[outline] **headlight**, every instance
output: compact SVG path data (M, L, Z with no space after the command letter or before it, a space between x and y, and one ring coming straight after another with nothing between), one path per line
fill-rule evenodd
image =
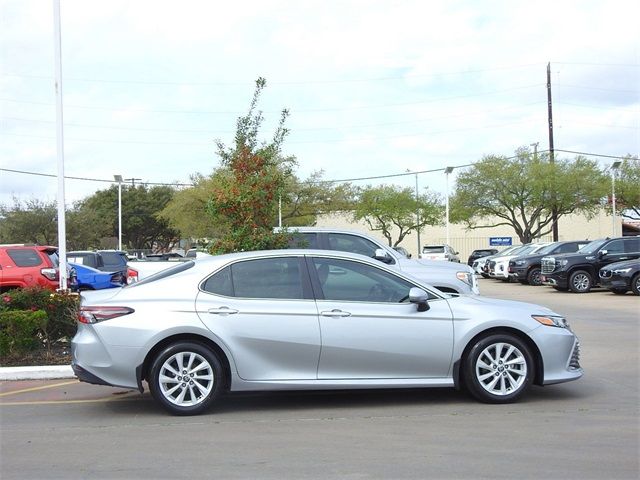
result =
M566 266L568 264L568 260L567 259L563 259L559 261L559 265L562 266Z
M472 286L472 280L471 278L472 274L468 272L462 272L460 271L456 273L456 277L460 280Z
M525 260L517 260L516 262L515 260L515 265L520 265L518 266L524 265L528 262Z
M549 315L532 315L533 319L544 325L549 326L569 329L569 326L565 318L561 316Z
M628 268L620 269L613 270L613 274L623 274L627 273L631 271L631 267Z

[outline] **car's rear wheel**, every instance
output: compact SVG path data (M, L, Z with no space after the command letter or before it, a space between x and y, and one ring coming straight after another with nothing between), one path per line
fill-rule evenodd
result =
M569 287L572 292L577 293L588 293L591 289L593 283L591 275L587 272L583 270L577 270L570 275L569 280Z
M528 389L534 377L534 366L533 357L528 346L521 340L515 336L508 334L494 334L479 339L472 347L464 359L464 376L465 384L471 394L477 399L486 403L507 403L515 401Z
M163 350L155 357L150 372L149 385L152 396L160 405L171 413L177 415L194 415L205 411L221 393L223 382L223 368L221 362L213 351L204 345L196 342L181 341L170 345Z
M535 286L539 286L542 284L541 279L541 272L540 268L532 268L529 272L527 278L528 283L531 285Z
M637 273L631 282L631 286L632 290L635 295L640 295L640 273Z

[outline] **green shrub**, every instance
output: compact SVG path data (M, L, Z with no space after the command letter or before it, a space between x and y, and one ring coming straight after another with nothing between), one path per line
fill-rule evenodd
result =
M79 306L79 295L71 293L57 293L41 287L30 287L22 289L17 289L4 293L0 299L0 311L28 310L33 311L40 310L45 312L47 320L46 325L42 330L44 344L47 347L61 339L69 339L75 334L77 313Z
M0 311L0 356L3 357L10 355L20 354L34 349L42 345L39 334L46 330L47 320L47 313L41 310L7 310L5 311Z

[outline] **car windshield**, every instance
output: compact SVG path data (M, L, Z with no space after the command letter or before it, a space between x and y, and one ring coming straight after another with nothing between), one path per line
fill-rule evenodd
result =
M444 253L444 246L426 246L424 247L423 248L423 253Z
M589 254L594 253L608 240L604 239L600 239L602 240L595 240L584 246L579 250L580 253Z

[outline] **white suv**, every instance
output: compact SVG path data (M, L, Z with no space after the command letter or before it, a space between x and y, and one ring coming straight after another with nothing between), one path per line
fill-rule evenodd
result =
M420 258L428 260L436 260L443 261L460 262L457 252L450 246L446 244L440 245L428 245L423 247L420 256Z
M289 244L289 248L305 248L343 251L361 254L373 258L409 274L430 284L442 291L451 294L479 294L477 281L473 271L468 265L456 263L419 259L409 259L392 248L365 234L353 231L313 227L292 227L290 231L291 237Z

